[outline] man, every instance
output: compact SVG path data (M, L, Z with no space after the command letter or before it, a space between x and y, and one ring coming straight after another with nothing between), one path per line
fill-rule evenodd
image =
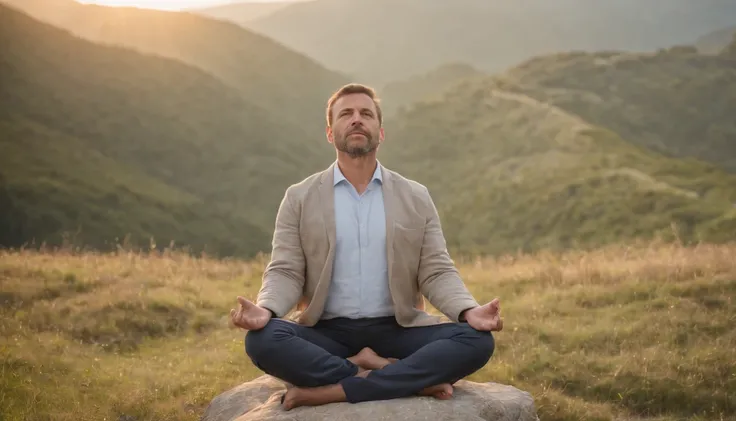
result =
M259 369L290 384L281 400L285 409L346 401L351 403L398 398L419 394L446 400L452 396L452 384L485 366L496 346L491 332L503 329L498 299L480 306L465 287L447 251L437 211L426 187L384 167L375 158L384 136L380 103L371 87L349 83L330 97L327 107L327 139L336 149L338 160L327 169L287 188L277 213L271 260L263 273L263 283L255 304L239 296L239 307L230 311L233 324L246 330L245 351ZM424 311L424 297L451 320L448 324ZM301 312L294 322L282 319L296 305Z

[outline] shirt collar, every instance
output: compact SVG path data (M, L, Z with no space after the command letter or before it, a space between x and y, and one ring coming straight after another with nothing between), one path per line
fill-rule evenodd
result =
M341 171L338 164L336 163L334 164L333 186L344 180L347 181L347 180ZM383 182L382 173L382 167L380 163L381 162L377 162L376 168L373 174L371 181L377 181L381 183Z

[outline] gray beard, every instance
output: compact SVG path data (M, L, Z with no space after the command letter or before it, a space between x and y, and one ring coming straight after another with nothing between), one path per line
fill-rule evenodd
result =
M365 156L377 149L378 145L372 142L372 138L367 138L368 141L366 145L361 147L348 146L347 138L343 138L341 142L337 142L337 147L339 151L346 153L352 158L357 158Z

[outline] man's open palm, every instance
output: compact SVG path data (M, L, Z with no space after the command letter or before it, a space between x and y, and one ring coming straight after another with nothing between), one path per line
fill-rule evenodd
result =
M239 303L238 309L231 309L230 315L232 323L236 326L246 330L259 330L265 327L271 317L271 312L268 310L252 303L241 296L238 296L237 299Z
M479 331L501 331L503 328L503 321L500 316L500 302L498 298L496 298L485 305L468 310L465 317L466 320L470 326Z

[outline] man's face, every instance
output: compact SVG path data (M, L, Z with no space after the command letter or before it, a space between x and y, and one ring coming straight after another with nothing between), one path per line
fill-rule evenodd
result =
M346 95L338 99L334 104L332 114L333 120L332 127L327 129L328 139L340 151L345 153L354 158L364 156L376 150L383 140L384 134L383 129L380 125L375 105L372 99L367 95L358 93Z

